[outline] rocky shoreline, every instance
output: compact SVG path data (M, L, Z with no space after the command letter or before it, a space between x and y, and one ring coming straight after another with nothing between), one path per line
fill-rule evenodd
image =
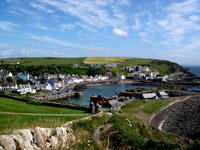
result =
M194 96L181 103L176 107L169 112L168 116L165 120L163 124L161 129L165 131L170 132L176 133L181 136L193 139L199 139L200 137L200 96Z

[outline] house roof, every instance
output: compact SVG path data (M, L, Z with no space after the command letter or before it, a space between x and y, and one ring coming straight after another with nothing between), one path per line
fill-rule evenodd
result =
M109 104L113 107L119 106L121 104L116 100L109 100Z
M153 98L157 96L155 93L144 93L146 94L142 94L143 98L148 99L149 98Z
M1 86L7 86L7 85L11 86L15 86L17 84L14 82L2 82L4 83L0 83Z
M162 96L167 96L169 95L165 92L163 91L158 93Z

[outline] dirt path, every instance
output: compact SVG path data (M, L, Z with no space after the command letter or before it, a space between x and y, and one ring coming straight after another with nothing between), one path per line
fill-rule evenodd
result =
M15 115L24 115L37 116L82 116L91 115L89 114L40 114L26 113L19 113L5 112L0 112L0 114L4 114Z
M143 111L142 111L144 107L148 106L146 105L151 105L149 104L145 104L144 102L144 104L138 107L139 108L134 108L133 110L137 111L136 116L142 120L145 124L148 124L148 120L150 116L150 115L143 113Z
M98 145L102 147L102 141L100 140L101 132L104 128L106 126L103 125L101 125L95 130L93 138L96 142ZM110 113L106 113L110 116L109 117L105 122L107 122L109 118L114 114Z

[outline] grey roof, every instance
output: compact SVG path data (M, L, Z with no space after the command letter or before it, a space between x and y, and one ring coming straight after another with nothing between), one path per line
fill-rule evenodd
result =
M169 95L165 92L163 91L158 93L162 96L167 96Z
M144 93L146 94L142 94L143 98L145 99L152 98L156 98L158 96L154 93Z
M121 104L116 100L109 100L110 105L113 107L119 106Z

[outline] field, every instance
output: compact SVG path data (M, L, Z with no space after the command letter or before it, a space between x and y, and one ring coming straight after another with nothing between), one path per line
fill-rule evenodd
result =
M122 64L127 60L129 60L133 58L123 57L88 57L82 62L85 64L118 64L118 65Z
M27 66L36 65L36 66L41 65L53 65L51 64L60 65L67 65L78 64L82 65L95 64L102 64L100 65L107 64L116 64L121 66L132 65L144 65L151 64L153 61L153 59L143 59L139 58L123 57L89 57L83 58L85 57L79 58L48 58L44 57L46 58L14 58L0 59L0 61L2 60L6 62L19 62L23 65Z
M78 110L71 109L61 108L45 106L39 106L28 104L27 103L14 100L6 98L0 98L0 112L6 112L23 113L27 113L44 114L82 114L86 112Z
M3 60L6 62L19 62L23 65L27 66L36 65L34 66L45 65L53 65L51 64L60 65L68 65L77 64L81 64L85 58L49 58L51 57L47 58L46 57L44 58L12 58L4 59L0 59L0 61Z
M39 126L42 127L53 127L60 126L65 123L69 121L82 118L87 116L90 115L83 111L70 109L44 106L37 106L14 100L6 98L0 98L0 134L7 134L11 133L14 129L23 128L31 128ZM22 113L39 114L44 114L42 115L38 115L34 116L32 115L22 114ZM70 116L56 116L56 113L57 114L61 114L65 115L67 114ZM17 113L21 114L5 114L5 112ZM45 114L54 114L55 116L45 116ZM76 115L71 115L74 114Z

